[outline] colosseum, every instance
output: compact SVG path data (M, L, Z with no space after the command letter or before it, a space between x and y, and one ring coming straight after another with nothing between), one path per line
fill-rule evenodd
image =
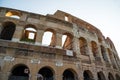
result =
M109 37L105 38L101 31L89 23L74 16L65 12L58 10L53 14L51 14L43 15L29 12L8 8L0 7L0 80L120 80L120 60L118 56L118 54L113 43L110 39Z

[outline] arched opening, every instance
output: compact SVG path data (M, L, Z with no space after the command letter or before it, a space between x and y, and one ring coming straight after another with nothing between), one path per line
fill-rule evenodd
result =
M23 32L22 38L21 41L31 42L35 42L37 31L34 27L33 25L27 25Z
M115 64L114 59L112 52L109 48L107 48L108 54L113 67L114 68L116 69L117 68Z
M43 67L43 68L39 70L37 78L37 80L54 80L54 75L52 70L48 67Z
M72 42L73 36L71 34L67 33L65 33L64 35L63 33L62 40L62 45L63 49L73 50L72 49Z
M101 49L102 56L104 61L108 62L108 60L105 48L101 45L100 47Z
M105 76L104 76L103 72L99 72L97 73L98 79L99 80L106 80Z
M76 80L76 75L75 74L72 70L68 69L66 69L63 73L63 80Z
M87 41L86 42L85 38L81 37L79 40L80 50L81 54L84 55L88 55L87 52L88 52Z
M110 80L114 80L114 78L112 74L110 72L108 75L108 79Z
M42 43L43 45L55 47L56 43L56 35L54 31L55 30L49 29L47 29L44 33L42 40Z
M92 41L91 44L93 56L94 56L95 60L99 60L99 56L97 44L95 41Z
M85 70L83 74L84 80L94 80L93 77L92 73L88 70Z
M15 31L16 27L16 26L13 22L7 21L9 22L4 22L3 25L2 30L0 35L0 39L9 40L11 40Z
M120 80L120 76L118 74L114 75L116 76L116 80Z
M14 18L19 19L20 19L21 13L17 11L8 11L5 16Z
M26 65L20 64L18 65L16 65L12 70L8 80L29 80L29 73L30 73L29 69Z

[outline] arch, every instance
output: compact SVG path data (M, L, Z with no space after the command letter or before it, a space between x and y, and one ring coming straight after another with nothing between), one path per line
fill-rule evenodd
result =
M17 11L8 11L5 16L15 18L20 19L21 15L21 13Z
M31 42L35 42L36 37L37 33L36 27L34 25L28 24L30 25L26 25L24 30L23 33L21 40L22 41Z
M120 76L117 74L115 75L116 79L116 80L120 80Z
M38 73L37 80L54 80L54 72L52 68L46 66L46 67L41 68Z
M114 57L112 51L108 48L107 47L108 54L113 67L114 68L116 69L117 68L114 61Z
M91 41L92 52L94 57L95 57L96 60L98 56L99 56L98 51L97 43L95 41Z
M28 67L26 65L22 64L18 64L16 65L11 69L11 73L8 80L18 80L16 79L23 80L29 80L29 76L30 72Z
M52 29L46 29L43 36L42 41L42 43L43 45L55 47L56 45L56 34L54 30Z
M3 26L2 29L0 36L0 39L9 40L11 40L15 31L16 27L16 25L12 22L8 21L6 22L5 22L1 25Z
M72 42L73 36L69 33L64 33L62 37L63 38L65 39L61 39L64 41L62 41L62 45L63 49L65 49L72 50L72 46L73 40ZM65 37L64 38L64 36L65 36Z
M80 51L82 55L88 55L87 52L88 52L88 48L86 39L82 37L79 38Z
M63 80L77 80L78 79L77 75L75 71L71 69L66 69L63 73Z
M91 72L92 71L87 70L86 69L83 73L84 80L94 80L94 78Z
M110 73L108 73L108 79L111 80L115 80L112 74Z
M108 58L106 52L105 47L101 45L102 46L100 46L103 59L103 60L108 62Z
M102 73L101 71L97 73L98 80L106 80L105 75L104 77L103 71Z

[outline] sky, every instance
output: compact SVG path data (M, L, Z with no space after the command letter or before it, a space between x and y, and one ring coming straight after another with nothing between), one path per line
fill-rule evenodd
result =
M17 9L26 11L34 13L42 14L43 15L50 14L54 14L57 10L61 10L79 18L93 25L99 29L100 29L104 36L106 37L110 37L110 38L113 42L118 53L118 54L120 58L120 39L119 35L120 19L120 0L0 0L0 7L5 7Z

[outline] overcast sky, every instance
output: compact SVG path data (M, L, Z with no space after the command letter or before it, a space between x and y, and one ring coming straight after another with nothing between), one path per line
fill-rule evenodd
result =
M63 11L71 14L84 20L93 25L99 29L100 29L104 36L106 37L110 37L110 38L113 42L120 57L120 29L119 31L120 23L120 0L0 0L0 6L5 7L7 7L22 10L35 13L46 15L47 14L52 14L56 11L58 10L62 10Z

